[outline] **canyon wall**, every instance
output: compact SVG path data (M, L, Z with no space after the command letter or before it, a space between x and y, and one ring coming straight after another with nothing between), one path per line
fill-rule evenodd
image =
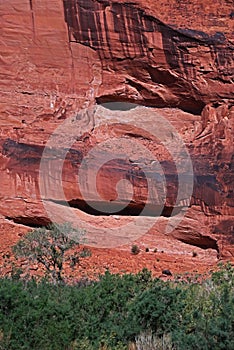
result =
M0 155L1 197L0 208L2 236L10 235L9 230L22 230L22 226L33 227L46 224L52 220L42 200L49 202L61 220L65 200L83 221L98 226L101 217L105 217L106 229L112 230L110 214L121 216L115 225L138 216L147 205L145 222L161 216L157 229L150 223L150 231L156 238L165 231L165 223L170 223L170 216L176 216L185 211L183 219L170 232L171 237L195 246L214 249L220 257L233 258L234 210L233 178L234 168L233 145L234 115L233 99L233 25L234 17L232 1L152 1L135 0L134 4L123 1L73 0L25 0L19 1L12 0L0 3L1 27L2 34L0 58L1 87L0 92ZM170 150L176 149L181 137L193 164L193 173L187 174L181 158L176 165ZM100 143L107 146L99 148L84 180L85 194L81 191L78 174L84 158ZM144 230L144 223L129 230L130 239L141 237ZM183 179L184 196L178 196L178 176ZM115 244L126 243L123 232L119 229ZM48 173L45 180L41 175L42 156ZM190 199L190 193L188 175L193 177L193 191ZM162 174L152 166L156 160L161 164ZM171 132L164 131L167 120L172 126ZM149 195L149 179L154 181L154 188ZM116 186L121 179L125 181L118 192ZM151 156L141 153L143 148L149 150ZM99 194L98 200L94 192L94 182ZM91 227L91 235L97 235L95 228ZM59 171L63 159L64 164L61 175ZM112 159L105 161L108 151ZM122 142L116 145L114 140L119 138ZM56 187L62 182L62 191Z

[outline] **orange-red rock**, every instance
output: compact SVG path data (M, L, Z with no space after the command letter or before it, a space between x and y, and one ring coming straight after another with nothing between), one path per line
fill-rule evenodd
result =
M42 204L38 178L41 156L49 137L58 126L73 118L78 126L76 140L67 154L63 174L63 185L67 202L78 208L75 214L98 226L104 223L107 229L119 224L119 220L104 216L95 216L85 202L77 182L77 175L83 157L99 143L121 137L128 141L122 145L121 153L126 152L126 160L108 162L98 173L97 187L101 196L99 201L104 205L116 200L117 194L115 186L120 179L129 180L134 187L133 200L122 214L126 215L123 220L132 221L131 214L138 215L144 206L147 195L147 183L141 168L144 162L137 148L130 158L131 141L147 148L164 166L164 172L168 177L166 201L162 220L141 237L141 225L135 235L143 246L147 240L163 243L165 251L172 260L175 252L171 250L169 242L171 238L179 253L182 242L192 245L187 256L186 249L182 260L190 266L191 250L208 248L221 257L233 259L234 210L233 177L234 170L233 147L234 114L233 99L233 25L234 17L232 1L224 0L167 1L135 0L134 5L125 1L71 0L57 1L11 0L0 4L1 25L0 78L0 157L1 198L0 207L2 227L1 252L9 248L23 228L17 225L33 226L49 223L49 218ZM184 219L164 242L165 223L174 205L180 212L187 203L176 203L177 188L175 167L169 151L145 131L144 108L138 110L142 115L142 129L138 130L132 123L135 111L116 112L129 126L122 126L108 110L100 107L93 111L95 103L118 102L124 101L152 107L152 116L157 113L170 122L184 141L191 156L194 169L194 189L190 207ZM57 138L57 144L48 161L54 169L59 166L60 148L65 139L69 139L69 132L65 130ZM52 178L48 184L52 200L56 202L58 216L62 217L61 194L52 190L57 178ZM131 194L131 186L125 184L118 201L119 205L125 203ZM89 180L86 185L88 200L93 201L93 191L89 181L96 181L91 177L96 167L89 169ZM147 125L154 127L159 120L147 118ZM114 143L109 150L116 155L118 151ZM173 144L176 135L171 135L168 142ZM98 156L98 162L104 158L102 151ZM107 265L111 263L112 252L107 259ZM151 177L154 171L147 165ZM212 264L218 260L212 254ZM88 114L82 110L90 106ZM156 202L161 205L159 193ZM134 238L134 229L128 234ZM147 201L154 205L153 197ZM123 258L123 266L129 261ZM119 244L124 243L120 235ZM84 215L78 209L89 213ZM203 256L199 250L198 259ZM204 265L211 264L204 259Z

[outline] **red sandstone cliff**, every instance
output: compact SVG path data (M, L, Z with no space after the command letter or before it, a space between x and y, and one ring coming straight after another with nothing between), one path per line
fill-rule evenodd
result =
M77 139L67 152L63 175L63 185L66 199L83 221L110 227L139 214L144 207L147 196L147 185L142 168L144 164L138 150L132 156L120 161L114 160L106 164L98 175L98 184L102 205L108 205L117 198L115 184L121 179L130 181L134 189L133 201L121 212L120 219L95 215L100 213L91 210L85 201L77 184L77 174L83 158L95 145L115 137L123 137L127 142L121 152L128 154L131 140L135 140L148 149L161 162L167 181L165 189L166 199L161 218L141 242L154 239L163 242L166 222L174 208L176 216L187 204L182 197L176 200L178 187L176 170L169 151L155 139L148 135L143 124L142 130L121 126L121 120L132 125L136 113L134 109L126 112L116 112L120 119L102 106L92 110L94 105L109 102L130 102L153 108L151 119L147 117L149 128L159 121L153 116L158 113L170 122L184 141L191 157L194 171L194 187L192 199L184 219L170 235L178 240L204 249L210 248L223 257L233 258L234 211L233 176L234 169L233 144L234 110L233 103L233 27L234 15L232 1L224 0L163 1L135 0L133 4L125 1L77 0L27 0L19 1L12 0L0 3L1 29L0 74L1 78L0 101L0 157L1 199L0 208L2 235L6 241L2 246L2 251L18 237L10 232L25 230L20 224L30 226L46 224L49 218L41 202L41 193L38 179L40 163L45 144L54 130L72 117L78 124ZM51 190L51 206L56 206L58 218L63 216L62 196L52 189L57 180L54 173L47 185ZM132 238L140 238L144 228L143 224L129 231L130 238L125 242L120 231L113 235L113 244L130 242ZM56 149L47 156L53 169L59 166L60 143L69 135L65 132L58 137ZM126 184L118 199L118 205L125 203L132 192ZM144 107L138 107L138 121L145 123ZM86 186L88 199L93 200L92 186L87 182ZM154 215L153 200L149 199L150 209L149 215ZM147 164L147 170L152 178L154 170ZM91 168L89 180L95 181L92 176L96 169ZM174 240L175 250L180 250L180 243ZM173 146L174 139L172 134L167 142ZM88 106L92 107L87 113L82 110ZM99 153L98 163L102 160L103 154ZM168 254L176 252L168 248ZM116 152L114 145L110 152ZM94 227L91 235L96 235ZM170 245L166 242L164 250ZM158 206L163 204L157 199Z

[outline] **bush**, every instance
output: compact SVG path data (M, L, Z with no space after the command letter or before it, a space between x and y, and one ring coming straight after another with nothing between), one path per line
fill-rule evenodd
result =
M91 257L92 255L92 254L91 250L87 248L83 248L80 253L79 256L83 258L87 257Z
M45 227L36 229L26 234L12 249L16 257L27 258L29 263L34 263L36 262L42 266L50 278L55 282L59 282L63 281L63 273L64 263L66 259L72 260L73 265L79 262L78 256L68 257L65 256L66 251L79 244L79 241L84 232L81 230L74 229L70 224L66 223L61 225L57 224L53 224L48 227L48 229Z
M179 349L184 350L198 348L211 350L216 349L230 350L234 348L234 269L229 265L225 265L220 271L213 273L210 279L206 280L201 284L195 283L188 285L186 289L185 307L181 315L182 321L180 327L174 331L174 339Z
M163 337L163 334L167 334L178 327L180 316L184 306L183 300L185 295L184 291L178 288L172 288L166 283L156 279L152 288L146 290L139 294L130 307L129 320L132 319L132 330L131 339L143 331L151 331L159 337Z
M138 246L137 245L133 245L131 249L131 253L134 255L135 255L139 254L140 250Z
M97 350L123 350L132 349L150 350L154 349L181 350L204 349L211 350L232 350L234 346L234 269L228 264L216 272L207 280L190 284L182 282L164 282L158 279L152 279L151 273L146 269L137 274L113 275L108 272L101 276L99 281L86 283L79 283L75 285L53 284L44 279L38 282L34 280L27 281L7 278L0 279L0 349L7 350L29 349L38 350L74 350L78 349Z

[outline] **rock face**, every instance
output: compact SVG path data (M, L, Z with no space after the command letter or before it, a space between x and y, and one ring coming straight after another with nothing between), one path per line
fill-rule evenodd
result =
M86 0L80 1L64 1L70 42L80 43L94 49L98 54L106 71L98 97L100 102L115 98L136 100L146 105L161 107L177 107L195 113L200 113L207 103L231 97L233 77L233 44L221 32L210 35L204 32L190 29L173 29L156 18L146 14L142 8L126 3ZM120 81L116 80L115 85L110 77L114 72L121 72ZM115 95L111 94L108 86L111 82L111 89L115 88ZM123 91L122 79L127 87L127 91Z
M148 1L135 0L134 4L123 1L80 0L22 1L11 0L0 4L2 32L0 73L1 77L0 102L0 157L1 195L0 212L3 231L5 226L9 232L9 220L13 221L12 232L23 225L31 227L44 225L52 220L45 202L49 204L56 220L69 219L73 222L75 214L91 236L90 244L101 246L128 244L135 239L146 240L159 237L166 232L165 226L171 227L169 237L177 240L205 249L217 250L219 256L232 259L234 255L234 181L233 132L234 128L233 85L233 54L234 46L231 27L234 19L232 1L224 0L180 2L173 0ZM190 157L194 172L189 171L180 152L182 140ZM128 240L125 230L119 229L137 218L146 206L145 219L128 227ZM65 216L64 202L69 203L74 214ZM174 227L170 218L178 216L182 214L182 218ZM87 168L87 174L79 180L79 172ZM84 161L90 153L93 160L84 165ZM180 177L183 183L183 197L179 189ZM191 180L194 188L190 199ZM161 171L155 167L159 162ZM155 217L160 219L154 225Z

